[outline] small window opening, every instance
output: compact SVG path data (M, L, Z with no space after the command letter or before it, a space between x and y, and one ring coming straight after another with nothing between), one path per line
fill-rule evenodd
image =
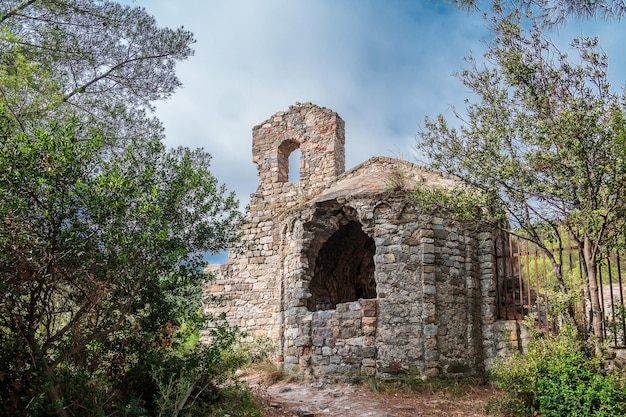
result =
M295 184L300 181L300 173L301 155L301 151L298 147L297 149L293 150L289 156L288 173L288 181Z
M377 297L376 286L374 275L375 269L374 263L375 245L374 240L362 231L361 224L352 220L338 229L320 248L315 264L314 274L309 286L311 296L306 304L310 311L334 309L338 303L355 301L362 298L369 299Z
M278 166L278 180L281 182L290 182L295 183L299 182L300 176L300 165L301 153L298 142L291 140L285 140L278 148L277 160Z

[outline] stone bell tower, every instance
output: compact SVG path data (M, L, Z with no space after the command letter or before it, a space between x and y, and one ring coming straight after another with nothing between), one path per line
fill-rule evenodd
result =
M253 128L253 143L252 147L253 161L257 164L260 183L256 192L252 197L253 204L268 198L272 200L278 199L285 203L294 198L305 199L328 187L337 177L345 171L345 135L344 122L334 111L308 103L297 103L286 111L277 113L261 124ZM289 182L289 157L298 148L301 153L299 168L300 181L294 184Z
M309 103L296 103L286 111L278 112L253 129L252 151L253 162L257 164L259 177L259 186L251 196L249 211L250 221L241 226L243 251L232 250L227 265L209 267L208 270L217 276L209 290L213 295L227 295L231 300L212 310L217 313L224 313L231 323L242 327L256 336L268 336L277 342L282 334L283 310L283 250L281 231L285 226L284 219L285 213L312 198L332 185L339 175L345 171L345 137L344 122L334 111ZM299 182L289 182L289 158L296 149L300 149Z

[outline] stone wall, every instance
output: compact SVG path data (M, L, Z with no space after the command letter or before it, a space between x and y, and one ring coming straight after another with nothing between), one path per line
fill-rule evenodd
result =
M298 325L287 331L284 343L284 362L285 370L290 373L317 377L334 376L376 375L376 358L375 337L377 322L377 300L359 300L357 301L337 304L335 309L318 311L310 313L301 318Z
M253 129L253 161L258 164L260 185L252 197L248 223L242 227L243 243L240 249L232 252L226 265L208 267L215 277L208 289L209 293L228 297L218 306L207 304L207 312L223 313L232 324L239 326L253 335L269 337L277 346L276 359L287 371L301 376L347 378L361 374L387 377L415 371L429 377L440 375L459 376L480 373L511 346L500 341L511 337L496 319L496 280L494 268L494 236L492 231L453 221L437 213L419 213L410 202L409 192L416 187L454 187L458 184L454 179L398 159L375 157L344 173L344 123L334 112L307 103L293 106L286 112L280 112ZM297 148L301 149L300 182L293 184L288 181L287 155Z
M293 241L295 253L286 255L283 274L288 278L285 288L285 301L289 307L286 311L284 326L295 329L309 313L305 303L310 296L308 289L315 268L312 264L325 261L318 258L321 242L344 224L355 220L361 223L364 232L373 237L376 246L374 256L378 311L375 338L377 373L386 376L417 370L427 376L471 374L483 370L482 324L495 321L495 287L493 281L490 234L465 228L439 217L417 213L408 202L404 193L387 194L384 203L372 198L345 197L341 202L334 200L326 201L298 210L292 227L285 236L285 243Z

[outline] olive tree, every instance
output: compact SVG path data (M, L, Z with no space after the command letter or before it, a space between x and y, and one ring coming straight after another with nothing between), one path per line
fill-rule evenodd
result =
M491 198L492 202L504 210L513 225L524 231L523 236L541 247L551 263L561 292L567 293L569 289L563 275L561 253L552 253L540 233L547 228L555 239L560 239L560 232L564 227L578 244L587 274L593 333L602 341L601 307L598 296L597 267L604 245L623 234L623 219L626 212L626 114L624 96L613 92L607 79L608 59L598 46L598 39L580 37L571 42L574 58L561 51L545 37L537 23L525 32L517 12L507 13L496 5L491 26L493 34L483 63L472 57L467 58L468 67L457 76L474 95L467 102L466 114L455 111L456 121L452 125L442 116L426 119L417 145L434 167L456 175Z

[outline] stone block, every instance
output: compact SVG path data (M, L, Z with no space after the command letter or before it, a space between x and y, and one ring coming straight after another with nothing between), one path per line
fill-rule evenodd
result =
M364 336L370 336L375 335L376 331L376 326L366 325L362 327L362 331Z
M425 242L427 239L423 239L422 240L422 253L423 255L430 254L434 254L435 250L435 246L433 242L435 242L431 239L428 239L429 240L433 241L432 242L428 243Z
M359 333L355 327L344 327L339 330L339 333L338 338L341 339L350 339L354 337Z
M329 338L333 336L333 334L332 329L328 328L317 328L313 330L313 337L317 336L323 338Z
M209 288L209 292L214 293L218 293L224 291L224 286L222 285L211 285Z
M284 358L284 362L287 364L297 364L299 363L299 359L295 356L285 356Z
M371 377L375 375L376 373L376 369L374 365L374 367L370 367L362 366L361 369L361 373L365 375L366 376Z
M371 359L367 358L362 360L362 366L365 367L375 367L376 365L376 361L375 359Z
M376 356L376 348L372 346L364 346L362 350L362 354L364 358L375 358Z
M375 244L377 248L381 247L385 247L389 245L390 243L390 238L388 237L377 237L373 240L375 240Z
M392 252L398 253L402 253L406 251L406 249L409 249L405 245L396 244L388 246L388 250ZM398 241L401 241L401 237L399 236L394 236L394 239Z
M347 304L350 311L360 311L362 307L361 305L358 301Z
M321 320L317 319L319 320L313 320L311 324L312 327L314 328L325 327L327 324L325 320Z
M440 356L440 355L439 351L434 350L432 351L426 351L424 355L425 360L428 362L434 362L439 360Z
M377 318L375 317L363 317L361 320L362 325L375 325L377 322Z
M344 320L352 324L354 323L354 319L360 319L361 315L361 312L357 310L352 310L342 314L340 318L337 319Z
M383 255L383 257L382 261L385 263L394 263L396 260L396 256L392 253L387 253Z
M437 336L437 330L438 326L434 324L428 324L424 326L424 337L433 337Z
M333 316L332 315L331 311L323 310L325 311L320 311L315 314L317 314L319 319L329 319Z
M331 375L340 373L340 365L329 364L324 366L320 366L317 370L317 374L322 375Z
M364 345L363 340L364 342L364 338L362 337L356 337L354 338L353 338L346 340L346 345L354 347L354 346L358 347L362 347Z
M444 240L448 238L448 231L444 230L443 228L441 229L436 229L433 225L434 233L434 238L440 240Z
M311 365L316 366L320 366L327 365L331 362L329 356L324 356L315 354L317 355L311 355Z
M362 358L360 355L355 354L351 354L351 355L344 357L342 361L343 364L356 365L360 365Z
M426 264L426 265L435 263L435 254L431 253L423 253L422 256L422 263Z
M423 292L426 295L434 295L437 293L437 289L435 285L424 285Z

